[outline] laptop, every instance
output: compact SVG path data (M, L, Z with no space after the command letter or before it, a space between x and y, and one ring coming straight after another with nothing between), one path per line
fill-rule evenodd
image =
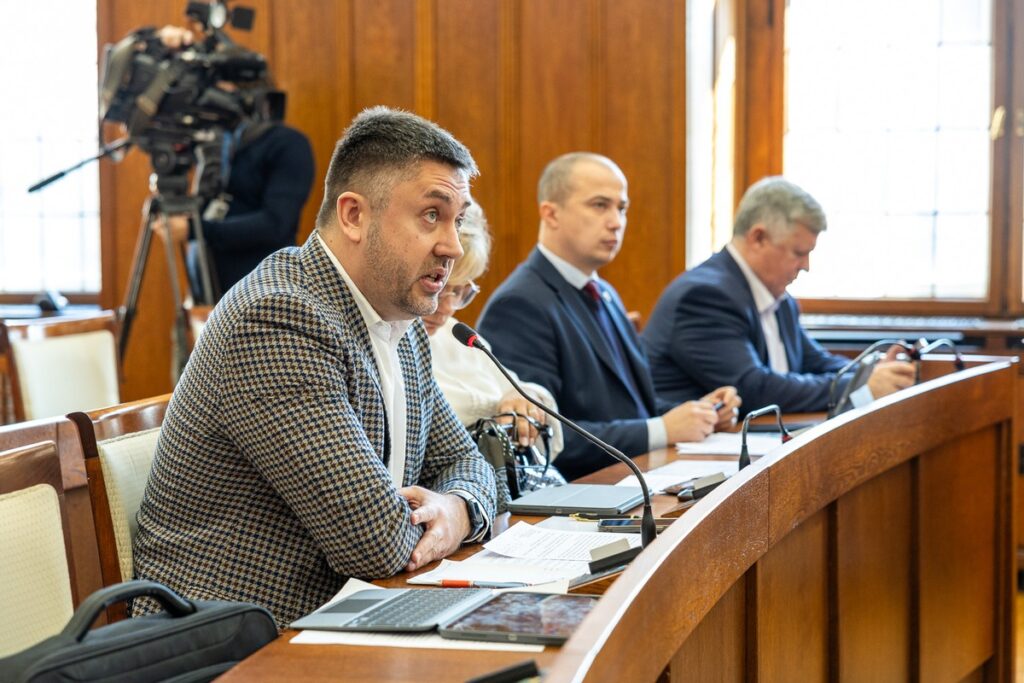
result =
M566 484L566 485L539 489L509 502L509 509L513 514L528 515L567 515L575 513L590 513L598 515L611 515L622 514L640 504L643 500L642 488L635 487L589 484Z
M423 632L435 630L440 624L453 620L489 600L494 593L489 589L459 588L433 588L429 589L371 589L360 591L324 606L292 623L291 628L367 632Z

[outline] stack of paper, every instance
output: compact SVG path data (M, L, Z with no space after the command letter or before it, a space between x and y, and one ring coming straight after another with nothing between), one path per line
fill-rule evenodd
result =
M738 471L738 460L694 460L680 459L669 464L644 473L645 480L651 493L664 491L666 487L691 479L718 473L730 476ZM637 478L632 475L617 482L617 486L637 486Z
M740 433L715 432L700 442L694 442L676 443L676 451L681 454L724 455L733 455L739 457L741 450L742 438ZM777 433L747 433L747 440L748 451L751 456L766 455L782 445L781 436Z
M606 533L569 531L545 528L520 522L484 545L484 550L461 562L444 560L438 568L407 580L413 584L442 585L446 582L459 581L484 584L516 583L541 588L546 592L567 592L569 580L588 574L591 551L624 539L630 548L640 546L639 534L610 535Z

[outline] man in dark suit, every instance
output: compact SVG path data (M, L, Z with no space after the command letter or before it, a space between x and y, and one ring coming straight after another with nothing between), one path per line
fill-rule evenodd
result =
M678 404L656 400L647 362L619 296L610 284L598 278L595 271L613 260L622 246L628 205L627 180L612 160L592 153L572 153L553 160L542 173L538 189L540 224L538 245L489 299L479 322L479 330L499 358L525 380L542 385L552 393L562 413L630 457L680 441L700 441L717 427L733 424L739 400L733 387L718 387L700 400ZM555 464L570 480L599 469L615 461L571 431L565 430L565 447Z
M163 582L189 598L251 601L270 609L281 627L328 601L349 577L381 577L423 566L486 534L495 511L495 475L455 416L433 378L428 339L419 317L434 312L455 259L463 254L457 234L469 201L469 181L477 169L467 149L447 132L411 114L376 107L359 115L339 142L331 160L315 233L301 246L278 250L230 290L214 309L170 401L139 513L133 556L136 577ZM135 614L153 608L137 600Z
M834 376L850 359L829 353L808 336L800 324L798 305L785 288L809 267L809 256L827 223L820 204L804 190L781 177L767 177L751 186L742 198L736 213L733 239L722 251L674 280L662 294L643 333L657 393L662 399L680 401L701 395L707 388L726 382L737 387L748 410L776 402L786 412L825 410ZM867 384L871 397L881 397L913 383L913 365L895 359L896 349L890 349L888 358L875 366Z

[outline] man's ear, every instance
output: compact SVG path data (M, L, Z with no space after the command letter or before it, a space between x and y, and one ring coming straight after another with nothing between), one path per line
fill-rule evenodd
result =
M746 232L745 240L748 247L753 249L762 248L771 242L770 235L766 226L762 223L756 223Z
M370 223L369 203L364 196L353 192L343 192L336 200L336 221L342 235L355 244L364 240Z
M539 213L541 221L546 227L557 229L558 221L558 206L556 203L549 201L544 201L539 204Z

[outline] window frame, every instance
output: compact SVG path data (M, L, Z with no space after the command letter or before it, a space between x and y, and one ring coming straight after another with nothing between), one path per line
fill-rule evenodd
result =
M800 298L801 309L808 313L929 315L980 315L992 317L1014 317L1024 314L1022 257L1024 220L1024 171L1024 153L1021 141L1024 136L1024 66L1013 73L1014 55L1020 55L1019 63L1024 64L1024 38L1018 30L1013 45L1014 26L1024 26L1024 0L992 0L993 86L990 113L1000 105L1007 108L1002 135L991 142L990 226L990 262L987 297L977 300L940 298L924 299L878 298L872 299ZM749 185L764 176L782 173L785 120L785 86L784 35L786 0L732 0L736 3L738 60L743 66L737 77L738 102L737 107L734 206Z

